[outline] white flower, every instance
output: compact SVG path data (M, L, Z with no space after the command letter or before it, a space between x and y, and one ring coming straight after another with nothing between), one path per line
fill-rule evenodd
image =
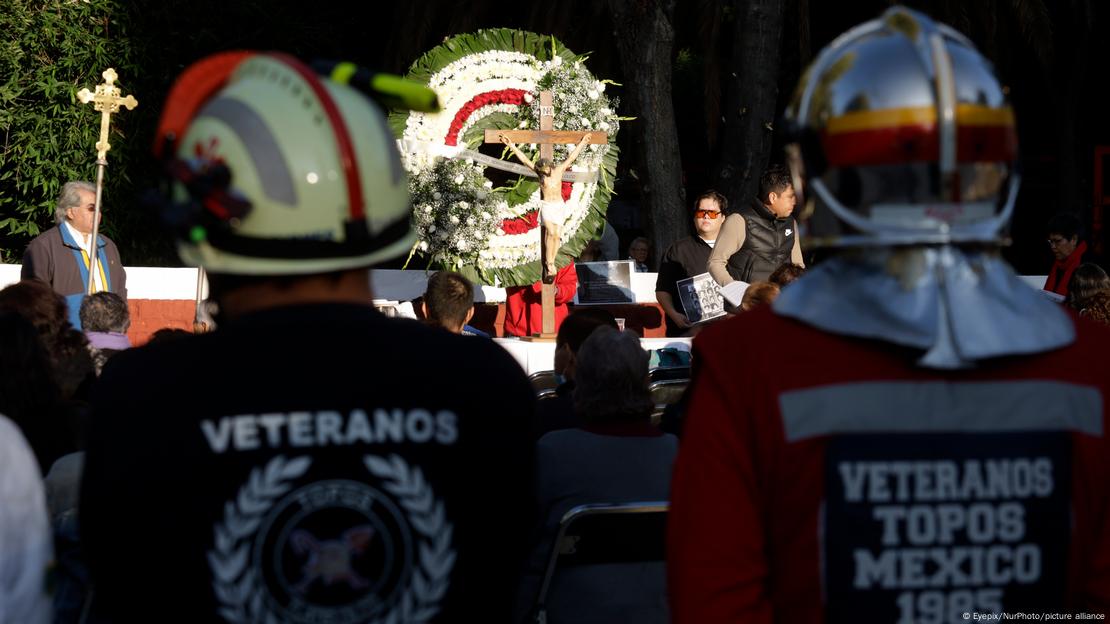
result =
M468 217L466 220L466 224L469 226L473 226L475 225L475 221L473 217Z
M599 92L604 92L605 88L605 83L601 81L598 81L595 86L595 89Z
M488 180L487 180L483 182L483 186L487 189L492 189L493 183L492 185L492 181Z
M454 225L459 223L460 221L459 217L456 215L451 215L449 218L450 223Z
M460 239L457 243L456 247L460 252L467 251L468 247L468 242L464 239Z
M465 177L461 174L460 174L456 176L455 176L454 180L453 180L455 184L461 185L464 181Z
M525 119L525 121L521 121L519 125L518 124L518 128L523 129L527 128L528 127L528 123Z
M530 104L534 99L534 97L529 93L525 93L524 96L524 100L525 102Z
M461 209L465 210L469 208L469 203L465 201L462 201L458 202L458 207Z
M610 128L610 124L607 122L603 121L599 123L599 128L604 131L608 131Z
M588 91L587 92L587 96L591 99L597 99L599 93L595 90L590 90Z
M420 251L427 251L429 247L427 241L422 241L419 243L419 247Z
M464 162L468 165L472 165L474 164L474 160L471 158L468 157L464 159Z
M499 236L503 236L506 234L504 230L503 229L499 227L498 229L497 227L496 234Z
M479 200L483 200L487 198L488 197L488 193L484 190L480 190L476 192L476 198Z
M492 214L491 213L487 211L483 211L481 214L483 218L488 220L492 218Z
M433 199L438 200L442 198L442 194L440 192L436 191L434 192L433 193Z
M612 114L612 110L606 107L604 107L600 109L600 113L605 116L608 116Z
M435 232L436 231L436 227L433 223L428 226L428 233L430 234Z
M551 61L553 65L557 67L562 65L563 61L563 60L560 56L556 56Z
M580 120L583 126L588 129L591 128L591 123L589 119L584 117Z

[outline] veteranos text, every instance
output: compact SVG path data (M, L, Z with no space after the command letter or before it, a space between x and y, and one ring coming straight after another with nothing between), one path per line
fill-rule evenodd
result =
M880 533L880 549L853 548L853 587L857 590L901 590L896 599L900 622L962 620L970 613L1001 613L1005 586L1034 584L1042 578L1042 545L1027 539L1026 501L1051 496L1055 487L1052 461L1046 457L1018 457L1012 458L921 461L844 461L836 465L846 504L865 504Z
M246 451L262 448L309 447L363 443L436 443L446 445L454 444L458 438L457 415L450 410L431 411L423 409L396 409L376 409L369 413L365 410L355 409L346 414L335 411L304 411L231 416L200 422L201 430L213 452L223 453L229 450Z

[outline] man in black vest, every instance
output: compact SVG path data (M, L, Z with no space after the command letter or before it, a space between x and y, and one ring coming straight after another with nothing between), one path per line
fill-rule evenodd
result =
M796 222L791 216L795 206L796 197L789 171L781 165L774 165L761 175L759 196L727 217L708 261L707 270L721 286L737 280L749 283L768 279L771 273L784 263L789 262L804 266Z

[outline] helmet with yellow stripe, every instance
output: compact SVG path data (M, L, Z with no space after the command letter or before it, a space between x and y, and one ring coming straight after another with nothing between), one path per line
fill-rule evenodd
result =
M367 266L409 252L414 241L407 183L394 140L380 109L361 92L334 79L325 78L298 60L281 53L229 52L208 57L188 69L175 83L163 112L155 152L167 162L172 197L165 205L166 220L176 229L180 257L213 273L236 275L289 275L319 273Z
M944 243L1000 243L1011 213L1018 186L1017 145L1013 112L989 62L959 32L905 7L893 7L877 19L852 28L826 47L804 74L785 116L795 140L786 148L797 191L805 191L806 204L800 215L805 227L805 244L828 247Z

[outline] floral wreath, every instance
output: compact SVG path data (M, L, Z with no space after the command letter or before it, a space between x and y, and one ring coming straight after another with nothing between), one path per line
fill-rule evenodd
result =
M606 132L609 144L588 146L573 163L561 188L568 208L556 265L562 268L591 240L601 236L619 152L614 142L622 118L616 115L618 100L605 95L606 81L599 81L585 68L584 60L564 47L558 40L519 30L491 29L453 37L415 61L407 76L436 90L442 107L441 113L393 112L390 117L409 177L414 212L413 223L418 239L413 251L426 257L429 264L460 271L479 282L504 286L528 285L540 280L539 183L529 170L504 150L500 159L479 153L486 129L535 129L539 127L539 90L553 91L555 130ZM485 174L489 166L521 177L495 189ZM554 162L563 162L574 145L555 145ZM535 161L536 144L517 146Z

